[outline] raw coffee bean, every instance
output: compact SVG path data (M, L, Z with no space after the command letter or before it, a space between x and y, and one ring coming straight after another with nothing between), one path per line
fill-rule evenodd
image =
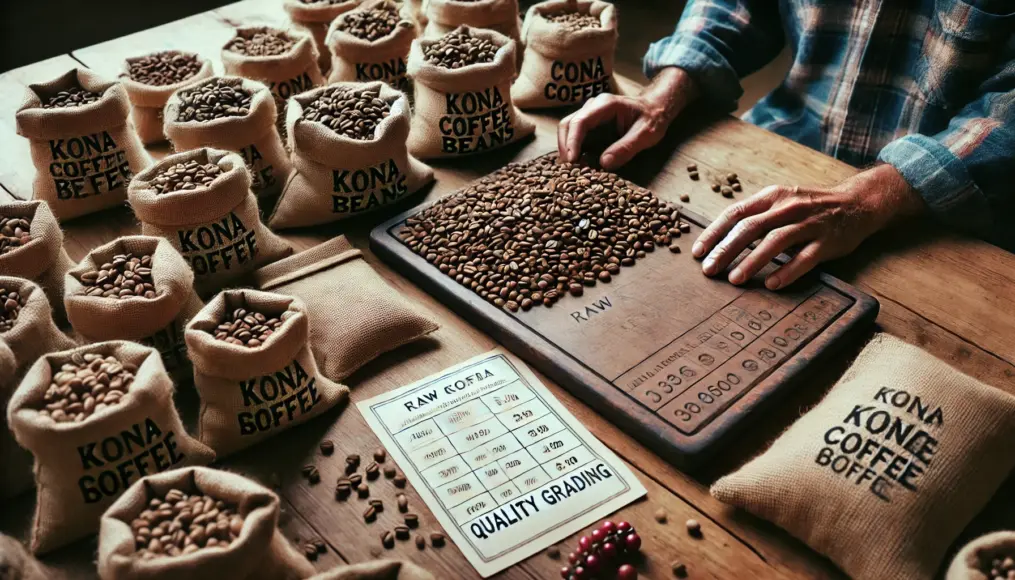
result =
M429 535L432 547L442 547L445 543L445 538L443 534L439 532L434 532Z
M373 522L376 518L377 509L374 506L370 505L366 509L363 514L364 522Z
M390 549L394 548L395 542L395 538L394 534L390 531L385 531L381 536L382 545L383 545L385 549Z
M315 467L313 464L307 464L301 468L301 474L302 474L304 478L308 478L311 472L312 472Z
M733 190L728 186L722 186L720 190L721 193L723 197L728 198L732 198L733 196Z
M307 560L312 561L316 561L318 558L318 552L316 548L313 544L308 543L303 546L303 553Z
M740 182L736 182L731 185L731 189L735 192L739 192L742 191L742 186Z
M361 498L365 498L369 496L369 486L365 483L360 483L356 488L358 496Z
M418 527L418 515L413 513L409 513L404 516L405 523L409 528L414 528Z
M692 163L686 166L688 167L686 168L689 173L698 171L698 166L694 163Z
M600 20L598 17L578 12L568 11L544 15L544 18L550 22L558 24L564 27L564 29L570 32L575 32L583 29L594 28L601 28Z
M244 33L237 31L236 37L227 44L226 49L243 55L259 57L264 56L275 56L285 54L296 44L296 40L284 31L268 29L249 30Z
M379 91L375 89L332 87L325 90L313 101L305 106L302 116L304 120L318 122L328 127L338 134L357 140L370 140L374 138L377 125L390 114L390 104L379 98Z
M120 404L124 395L128 392L134 380L137 367L132 364L118 361L115 357L94 353L74 353L70 361L52 369L53 373L51 383L44 396L45 407L39 413L57 422L82 422L94 413Z
M349 480L352 486L355 487L359 486L363 480L363 476L360 474L353 474L349 476Z
M687 578L687 569L686 565L678 561L674 561L671 565L671 570L675 577L680 578Z
M701 536L701 525L697 520L693 519L688 519L685 524L688 534L696 537Z
M252 348L260 346L276 331L283 325L282 320L276 316L271 316L246 308L240 307L226 313L225 318L212 333L215 338L233 344Z
M407 483L407 479L403 474L399 473L393 479L393 483L396 487L400 488L404 488Z
M140 558L145 560L163 557L185 555L212 547L227 548L235 541L242 531L244 521L236 507L204 494L189 494L178 489L170 489L164 496L151 499L145 509L130 523L135 539L135 547Z
M346 463L347 467L351 465L354 471L360 464L361 460L359 454L351 454L346 457Z
M422 535L417 534L414 539L417 549L422 550L426 547L426 542Z
M380 470L378 465L374 461L366 467L365 472L366 478L371 481L376 480L380 474Z
M689 223L683 222L679 224L679 228L680 232L685 233L690 233L691 228Z
M340 481L336 486L335 494L336 500L343 501L348 498L351 494L352 487L348 481Z
M182 82L196 75L202 69L202 64L196 55L164 51L149 54L128 62L128 76L133 81L153 86L164 86Z
M729 173L726 175L726 179L729 184L732 184L738 181L738 177L736 173Z
M374 458L376 462L381 463L385 462L387 455L386 450L382 448L378 448L378 449L374 451Z
M205 122L220 118L242 116L249 114L251 105L252 93L241 87L242 79L213 78L190 89L182 90L177 93L181 101L181 105L178 120L185 122L195 121L200 122Z
M424 56L426 61L441 67L451 69L456 69L475 64L488 63L494 60L498 47L488 40L477 38L464 31L453 31L423 47Z
M558 546L553 545L546 549L546 553L548 557L555 560L560 558L560 550Z
M681 249L680 246L675 243L669 246L670 253L671 252L677 254L681 253Z
M27 244L31 241L30 230L31 222L29 218L6 217L0 217L0 255L13 251Z
M211 163L200 164L195 159L184 163L178 163L168 168L154 177L151 182L151 187L159 194L193 190L199 187L207 187L218 177L222 175L223 171L217 164Z
M46 109L75 107L97 102L102 95L92 92L79 86L74 86L64 91L61 91L47 98L42 100L42 108Z
M654 513L655 520L659 523L665 523L667 520L667 514L664 509L660 508Z
M305 472L304 473L308 481L311 485L315 485L320 482L320 474L318 468L315 466L309 466L310 469L304 468Z
M320 443L320 450L322 454L326 456L330 456L334 453L335 447L333 442L329 440L325 440Z
M406 526L396 526L394 529L396 538L400 540L405 540L409 539L410 535L410 529Z
M383 512L384 508L382 500L378 499L373 499L369 501L369 505L375 508L378 513Z
M689 174L690 179L695 181L699 180L699 173L695 171L690 173Z
M313 542L313 546L314 545L318 553L325 553L327 549L327 543L322 540L318 539Z
M711 188L714 192L718 193L721 191L722 185L719 183L715 182L711 184Z
M368 9L350 11L343 15L336 28L363 40L374 41L386 37L398 27L411 27L412 23L406 20L402 20L396 7L387 4Z
M114 255L110 261L104 263L96 270L86 271L79 276L79 280L83 286L80 293L89 296L118 299L137 298L155 298L157 294L151 273L153 260L151 255L136 255L129 253Z
M681 194L679 197L680 201L685 203L690 201L690 196L687 194Z
M4 287L0 287L0 334L8 331L13 327L20 313L21 308L24 306L24 300L19 293L13 290L8 290Z
M408 499L404 494L400 493L396 495L396 499L399 511L403 513L407 512L408 508Z

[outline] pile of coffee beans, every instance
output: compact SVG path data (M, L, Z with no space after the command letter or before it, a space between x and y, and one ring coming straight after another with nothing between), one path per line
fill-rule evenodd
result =
M223 170L215 163L206 163L202 164L195 160L190 161L178 163L158 174L151 182L151 187L159 194L191 190L201 187L209 186L217 177L223 174Z
M981 570L984 575L990 580L1009 580L1015 578L1015 559L1011 556L1005 556L1003 557L993 557L989 563L989 568L985 566L989 562L983 562L984 566Z
M8 290L0 285L0 334L10 330L16 322L21 309L24 305L24 300L18 292L13 290Z
M268 29L262 29L248 35L238 34L225 48L230 51L249 56L273 56L285 54L296 44L296 40L283 31L279 31Z
M190 494L175 488L169 490L164 497L151 499L147 508L130 524L135 537L135 548L142 559L179 556L193 553L201 549L216 547L226 548L239 537L245 520L239 514L236 507L204 494Z
M229 343L253 348L262 345L282 324L282 320L278 317L271 317L248 308L238 308L226 314L225 320L217 326L213 334L215 338Z
M325 90L313 101L305 106L302 118L309 121L314 121L324 124L337 133L358 140L370 140L374 138L377 125L390 114L391 110L387 102L379 98L379 91L375 89L353 89L338 87L332 87Z
M182 102L178 120L185 122L193 121L204 122L225 117L244 116L250 113L252 93L242 88L240 79L233 79L215 78L194 88L179 92L179 97Z
M112 356L95 353L75 353L69 362L61 365L52 376L51 383L44 396L45 407L40 411L40 415L47 416L57 422L82 422L96 412L120 403L122 398L129 389L134 380L137 367L129 363L121 362Z
M402 20L396 7L389 4L385 4L373 8L362 10L355 10L348 13L338 23L337 28L359 38L369 41L374 41L385 37L392 33L398 26L407 27L413 26L409 21Z
M157 295L152 276L152 256L147 254L139 255L129 253L114 255L110 261L102 264L98 269L85 272L80 275L80 281L83 286L81 293L85 295L116 299L139 298L155 298Z
M25 245L31 240L30 231L31 222L29 218L6 217L0 217L0 255L13 251Z
M60 91L47 99L43 100L42 108L46 109L75 107L97 102L101 96L100 94L90 91L79 86L75 86L64 91Z
M499 47L488 40L477 38L464 31L454 31L423 47L424 56L427 61L438 66L450 69L456 69L475 64L492 62Z
M576 32L583 29L594 28L601 28L600 18L592 15L576 12L560 12L558 13L545 15L545 19L553 23L561 25L566 30L572 32Z
M513 312L540 305L551 306L566 293L581 297L585 288L607 281L657 247L670 246L675 253L680 251L674 240L690 230L689 224L681 223L677 208L640 187L607 172L570 163L557 164L555 156L546 156L524 163L512 163L409 218L398 236L409 248L445 273L498 307L504 307Z
M202 64L196 55L166 51L154 53L129 62L128 73L131 80L141 83L154 86L166 86L184 81L194 76L201 70Z

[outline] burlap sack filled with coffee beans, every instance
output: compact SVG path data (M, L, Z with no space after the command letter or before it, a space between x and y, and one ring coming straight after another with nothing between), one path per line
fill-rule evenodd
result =
M433 575L413 563L406 561L384 560L377 560L353 565L337 567L329 571L313 576L311 580L434 580Z
M518 0L423 0L423 10L426 22L423 37L428 38L437 38L463 25L478 29L493 30L521 44L521 20ZM517 63L512 62L512 67Z
M525 50L519 75L511 89L514 103L521 109L578 106L600 94L617 92L617 84L613 75L615 51L618 37L616 9L613 4L599 0L549 0L532 6L527 12L523 29ZM555 22L548 19L563 13L575 13L597 24Z
M278 496L260 485L237 474L214 469L197 467L176 470L146 477L132 485L102 516L98 552L98 570L101 580L176 580L182 578L190 580L296 580L314 575L314 567L291 546L278 529L280 502ZM173 557L140 558L136 546L136 535L132 523L144 513L152 499L165 497L174 489L189 494L200 494L215 498L236 510L243 520L240 534L227 548L205 547L184 555Z
M290 101L288 124L294 172L268 221L270 228L279 229L316 225L354 217L397 202L418 191L433 180L433 170L409 154L406 147L410 124L410 109L406 95L381 82L366 83L340 83L297 96ZM345 135L318 121L304 118L304 107L322 95L337 88L351 90L362 99L371 94L390 108L390 113L377 124L372 139L362 140ZM343 110L354 109L356 97L351 97Z
M37 499L30 549L37 554L49 552L97 531L100 514L121 494L142 476L178 467L211 463L215 453L186 433L173 402L174 387L156 350L128 341L108 341L43 356L30 369L13 396L8 407L8 422L19 444L35 456ZM115 359L115 363L100 358L90 361L92 354ZM73 393L78 401L67 398ZM73 371L83 364L84 370ZM81 420L69 419L81 415Z
M717 499L774 522L833 561L850 576L862 580L908 580L934 577L950 544L993 495L1015 464L1015 397L962 374L927 353L887 335L877 335L823 401L792 425L768 450L714 484L711 491Z
M318 57L319 68L322 73L328 73L331 67L330 56L325 41L329 26L333 20L342 14L356 8L363 0L283 0L283 7L290 18L296 30L307 33L313 38Z
M966 544L954 557L944 576L945 580L993 580L998 577L1003 578L1009 575L1003 569L1015 567L1015 532L1006 530L993 532L982 536ZM993 566L1000 561L1001 566Z
M33 557L17 539L0 533L0 577L4 580L62 580L67 575L43 564Z
M291 246L268 229L260 220L257 202L250 190L250 175L238 154L208 148L170 155L132 180L129 195L130 204L140 221L143 235L165 237L188 262L195 275L194 285L199 295L208 295L227 285L240 281L252 270L292 253ZM183 191L157 193L151 182L168 168L191 160L218 165L224 171L210 185Z
M65 302L70 322L77 333L92 342L121 339L134 341L154 348L161 356L165 367L176 383L189 382L192 376L184 338L184 327L204 305L193 288L194 275L188 263L166 238L146 236L124 236L92 250L67 276ZM126 260L116 260L116 256L138 258L151 257L151 265L133 270L150 278L155 294L154 298L136 297L122 299L104 296L103 288L108 284L123 288L134 288L133 279L131 284L116 286L117 266Z
M124 87L118 82L105 79L87 69L81 68L72 70L49 82L29 86L25 98L16 115L17 133L29 140L32 158L36 171L33 188L33 198L47 202L57 218L62 221L123 204L125 200L127 185L133 175L150 165L151 161L130 121L130 104ZM44 108L44 104L63 99L58 93L79 88L97 95L94 101L74 106Z
M237 77L213 77L190 86L184 91L198 88L207 83L214 83L219 79L236 83L240 89L251 94L250 112L241 116L220 117L205 121L181 121L181 112L188 106L183 99L183 91L177 91L168 101L165 110L165 133L177 152L189 151L203 147L210 147L234 152L240 155L251 176L251 189L259 199L271 199L279 194L291 170L291 165L276 124L277 110L274 98L268 87L259 82Z
M186 339L195 367L195 385L201 400L199 438L221 457L247 447L315 417L348 399L348 387L330 381L321 374L309 344L310 324L304 303L297 298L252 290L227 290L216 296L187 326ZM227 314L244 308L254 329L265 328L254 319L256 313L281 321L281 326L256 346L230 343L216 336Z
M211 61L191 52L171 50L158 53L158 56L164 56L186 62L193 60L199 69L190 76L179 81L172 82L168 79L158 81L162 84L155 84L134 80L131 76L131 69L157 55L148 55L126 59L123 64L124 72L119 76L131 104L131 117L138 136L145 145L165 142L163 111L166 104L174 92L189 85L212 76L213 72Z
M408 64L408 73L414 83L415 107L408 144L410 153L421 159L462 156L492 150L531 135L535 129L534 123L512 104L510 89L515 73L516 44L504 35L490 30L474 29L464 26L457 30L494 43L498 47L493 62L475 64L456 69L446 68L427 61L424 55L424 47L437 41L419 38L412 43Z
M407 60L412 42L418 35L408 7L391 0L376 0L362 4L359 8L341 15L332 22L327 33L326 43L331 53L332 68L328 78L329 83L353 81L358 82L381 81L402 92L409 92L407 72ZM398 22L391 32L372 40L365 36L369 29L358 25L356 21L367 11L382 11L393 15L397 14Z

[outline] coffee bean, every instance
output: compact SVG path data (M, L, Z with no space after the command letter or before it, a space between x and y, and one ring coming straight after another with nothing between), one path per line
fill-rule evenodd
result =
M409 539L410 535L410 529L405 526L396 526L394 529L396 538L400 540L405 540Z
M1015 558L1008 556L995 556L989 561L990 567L986 567L988 563L985 559L981 560L981 571L991 580L1007 580L1010 578L1015 578Z
M137 367L129 363L121 362L111 355L105 355L94 352L88 353L78 353L72 355L69 361L54 369L50 384L44 396L45 407L40 411L40 415L47 416L57 422L82 422L95 413L120 404L124 395L128 392L134 380Z
M151 186L157 193L162 194L180 191L186 191L209 186L218 177L225 173L217 164L211 163L202 164L195 160L190 161L178 163L162 171L151 180Z
M738 177L736 173L729 173L726 175L726 179L729 184L732 184L738 181Z
M11 330L16 322L21 310L24 305L24 298L16 291L6 289L0 285L0 334L5 332Z
M728 186L722 186L720 190L722 196L728 198L732 198L733 196L733 190Z
M237 78L230 78L214 77L188 89L177 92L181 103L178 120L184 122L196 121L205 122L220 118L242 116L249 114L251 105L252 93L242 87L242 80Z
M216 339L233 344L252 348L260 346L276 331L282 326L283 322L278 316L272 316L247 308L240 307L226 313L225 318L215 329L212 333Z
M56 94L42 100L42 108L47 109L77 107L97 102L100 99L101 95L78 86L73 86L66 90L57 92Z
M414 539L417 549L422 550L426 547L426 542L422 535L417 534Z
M407 480L405 476L399 473L393 479L393 483L396 487L400 488L404 488L407 484Z
M678 578L687 578L687 569L686 565L678 561L674 561L671 565L671 569L674 576Z
M560 550L558 546L554 545L548 547L546 551L547 556L552 559L559 559L560 555Z
M667 520L667 514L665 510L660 507L654 514L655 520L659 523L665 523Z
M265 27L235 32L236 36L225 46L227 50L248 56L258 57L283 55L295 46L297 40L284 31Z
M311 485L315 485L320 482L320 474L318 468L313 465L308 465L303 468L302 472L303 474Z
M695 171L694 172L690 172L689 175L690 179L695 181L699 180L699 173Z
M377 512L381 512L384 510L383 501L379 499L371 499L368 503L375 508Z
M445 543L445 538L443 534L439 532L434 532L429 535L432 547L442 547Z
M423 52L426 61L441 67L451 69L457 69L475 64L492 62L499 47L487 40L478 38L463 30L455 30L436 40L423 46Z
M407 20L401 19L397 5L386 3L367 9L358 9L350 11L340 16L336 28L364 40L373 41L386 37L399 27L411 27L412 23Z
M30 229L32 221L28 218L8 217L4 216L0 218L0 255L13 251L27 244L31 241Z
M304 108L302 118L308 121L318 122L328 127L337 133L356 140L374 140L377 126L382 120L390 115L390 104L379 98L379 91L375 89L336 87L325 88L315 100L307 104Z
M354 471L360 465L361 457L357 454L351 454L346 457L346 466L352 466Z
M742 191L742 186L740 182L736 182L731 185L731 189L735 192L739 192Z
M141 560L189 554L202 549L214 547L227 548L239 537L243 527L244 519L238 512L237 507L204 494L190 494L175 488L169 490L164 496L152 498L144 510L130 523L135 539L135 548Z
M382 545L387 549L392 549L395 544L395 539L394 534L390 531L386 531L381 535Z
M341 481L336 485L335 496L337 501L342 501L348 498L351 494L352 486L348 481Z
M363 481L363 476L360 474L352 474L349 478L350 483L354 487L358 487Z
M364 521L369 522L373 522L376 518L377 511L374 506L370 505L366 509L363 514Z
M576 32L583 29L594 28L601 28L600 17L573 11L565 11L552 14L547 14L543 17L548 21L563 26L565 30L572 32Z
M349 1L347 0L300 0L301 3L309 5L321 4L325 4L332 5L339 4Z
M415 514L405 514L405 524L411 528L415 528L415 527L419 526L419 517Z
M374 451L374 458L376 462L381 463L385 462L387 455L386 450L382 448L378 448L378 449ZM385 472L386 474L386 469Z
M366 478L371 481L376 479L380 476L380 471L379 466L373 462L369 464L365 470Z
M365 483L359 483L356 488L357 493L360 498L365 498L369 496L369 486Z
M128 76L133 81L153 86L165 86L182 82L196 75L202 69L202 63L196 54L166 51L152 53L135 59L128 59Z
M691 228L689 223L683 222L679 224L679 231L683 233L690 233Z
M399 511L403 513L407 512L408 506L408 499L404 494L400 493L396 495L396 499Z
M318 558L318 552L316 548L313 544L308 543L304 545L302 550L305 557L310 561L316 561Z
M688 164L686 169L689 173L698 171L698 166L694 163L690 163L692 164Z
M713 191L719 193L722 187L721 183L714 182L711 185L712 192Z
M327 545L325 541L319 539L312 542L318 553L325 553L327 550Z
M389 465L383 468L383 472L386 479L391 479L394 477L397 472L396 467Z
M83 286L79 293L89 296L118 299L137 298L155 298L157 294L152 276L153 259L151 255L135 255L131 253L114 255L109 262L102 263L97 270L91 270L81 273L78 279Z
M690 201L690 196L687 194L681 194L679 197L680 201L685 203Z
M677 254L681 253L682 250L681 250L680 246L675 243L669 246L670 253L671 252Z
M308 477L315 467L313 464L306 464L308 465L304 465L301 469L301 474L306 478Z
M330 456L334 453L335 447L333 442L329 440L325 440L320 443L320 450L322 454L326 456Z
M685 524L687 531L689 535L697 537L701 535L701 525L697 520L693 519L688 519Z

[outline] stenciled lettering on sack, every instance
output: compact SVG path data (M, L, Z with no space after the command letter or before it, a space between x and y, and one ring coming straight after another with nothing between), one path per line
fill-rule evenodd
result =
M304 368L298 359L294 359L291 363L282 369L273 373L240 381L239 388L244 407L248 409L237 414L240 435L252 435L278 428L284 424L291 424L299 417L307 415L320 401L320 395L316 383L316 376L311 376Z
M178 319L165 328L146 338L137 341L158 351L168 372L172 373L179 369L189 366L183 328Z
M240 148L240 153L251 176L251 189L258 190L276 184L273 165L266 163L263 156L255 145L253 144Z
M360 82L375 81L381 81L385 82L397 90L406 90L408 83L406 61L400 56L380 62L355 62L356 80Z
M612 92L610 80L601 56L575 62L559 61L553 61L550 70L551 81L544 86L544 97L548 100L563 103L574 103L583 102L603 93Z
M355 170L333 169L333 182L332 209L333 213L358 213L374 209L382 205L392 203L400 199L408 193L407 177L399 168L394 159L390 159L373 166Z
M82 470L86 473L77 480L84 503L95 503L104 499L118 496L135 481L149 474L162 472L179 465L186 456L179 448L174 431L165 431L150 417L120 432L77 447Z
M287 80L270 82L269 88L270 92L276 97L276 103L280 103L284 106L287 100L292 96L309 90L315 87L308 70L297 76Z
M54 182L57 200L83 199L125 187L133 176L126 153L116 142L107 130L103 132L65 139L53 139L48 141L52 160L49 166L49 172Z
M814 462L859 486L868 486L870 493L882 501L891 502L896 489L906 493L916 493L925 474L932 464L944 425L944 414L941 408L905 390L881 387L873 397L874 404L857 404L849 411L840 424L830 427L823 435L822 446Z
M445 94L445 115L439 118L438 127L441 134L442 151L446 153L469 154L494 148L510 142L516 136L511 112L512 104L506 100L496 85L477 92L451 93Z
M195 227L178 230L178 243L180 251L189 261L196 276L207 276L226 271L255 259L259 251L256 236L256 230L247 227L235 212L231 212L219 220Z

